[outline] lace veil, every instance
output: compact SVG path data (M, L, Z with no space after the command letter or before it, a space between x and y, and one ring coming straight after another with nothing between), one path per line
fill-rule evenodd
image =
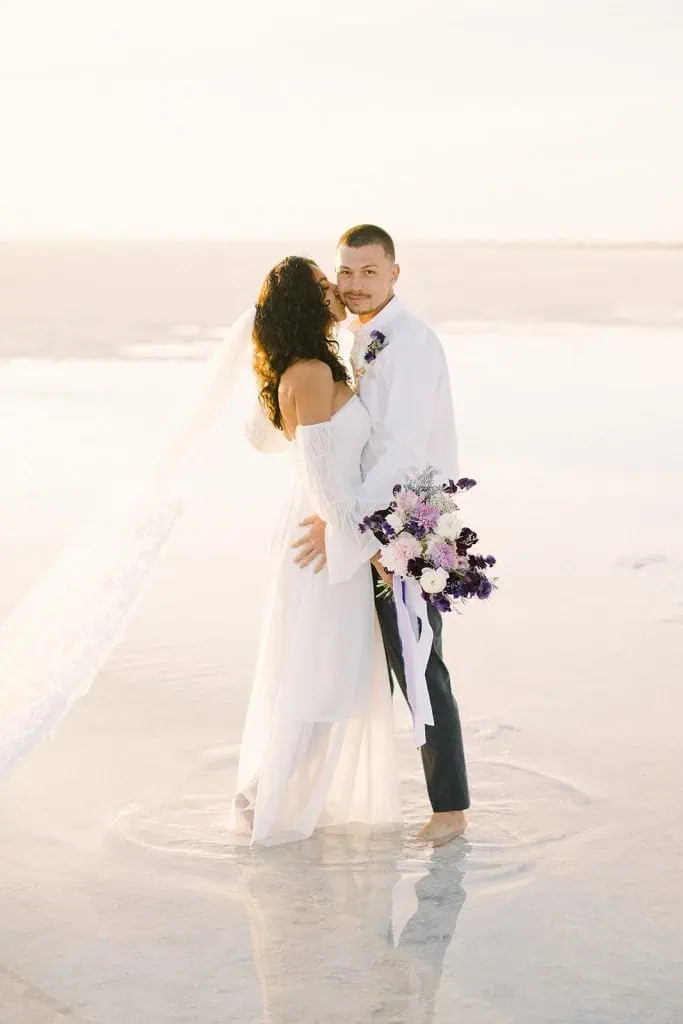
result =
M238 319L207 364L196 391L157 458L153 472L141 483L108 499L106 508L92 519L62 551L52 565L8 617L0 629L0 776L6 773L59 722L76 700L84 695L123 635L124 627L141 596L183 510L193 468L221 418L234 389L239 370L249 350L254 318L253 307Z

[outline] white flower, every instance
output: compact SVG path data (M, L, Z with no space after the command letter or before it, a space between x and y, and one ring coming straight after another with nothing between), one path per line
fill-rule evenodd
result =
M462 523L457 514L453 512L445 513L440 516L436 526L436 531L437 535L449 541L455 541L457 538L462 528Z
M405 524L403 519L397 512L393 512L386 516L386 521L391 528L398 534L402 531Z
M448 573L443 569L440 568L435 570L431 569L424 569L421 575L420 580L421 587L426 593L435 594L442 592L444 589L448 580Z

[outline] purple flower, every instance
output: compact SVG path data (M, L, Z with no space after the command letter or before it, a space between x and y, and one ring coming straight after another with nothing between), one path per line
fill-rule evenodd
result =
M397 511L401 513L406 517L411 514L418 504L420 499L413 491L402 489L396 496L395 504Z
M493 567L496 563L496 558L492 555L490 554L486 556L485 560L488 566Z
M489 579L484 577L481 581L475 595L480 599L484 600L490 597L493 591L494 587L492 583Z
M478 537L476 533L468 527L464 527L461 531L457 538L457 544L459 550L461 548L466 549L477 543Z
M488 567L488 563L484 557L478 554L469 554L469 563L471 567L479 569L485 569Z
M424 599L439 611L443 613L448 613L451 609L451 601L445 592L434 594L426 594L423 592Z
M460 490L468 490L476 485L476 480L462 476L456 483L451 478L446 485L444 485L443 489L446 493L453 494Z
M370 339L364 357L365 363L370 363L374 361L379 353L386 346L387 342L386 336L378 330L373 330L370 335Z
M448 543L444 541L434 541L429 545L428 554L435 568L442 568L447 570L451 570L455 568L457 555L453 547Z
M476 572L469 572L462 578L460 588L462 597L473 597L477 592L482 579Z
M423 539L427 531L418 521L413 520L409 520L403 530L419 540Z
M407 573L411 576L419 579L425 569L430 568L428 563L423 557L416 557L409 560L407 566Z
M364 518L359 527L361 533L371 531L379 541L383 543L395 537L395 532L386 519L392 509L384 509L376 512L371 515Z
M440 511L424 500L420 500L416 506L412 513L412 519L429 531L433 530L436 526L440 517Z

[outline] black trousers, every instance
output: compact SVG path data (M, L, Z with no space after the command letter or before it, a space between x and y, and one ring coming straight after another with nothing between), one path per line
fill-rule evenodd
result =
M461 725L457 704L452 692L449 674L442 655L442 616L432 605L426 605L430 624L435 635L426 671L426 679L434 717L434 726L426 726L426 744L420 749L430 802L435 813L469 808L469 795ZM395 607L393 599L382 596L375 591L375 601L388 664L407 700L406 680ZM373 567L373 577L376 583L378 578Z

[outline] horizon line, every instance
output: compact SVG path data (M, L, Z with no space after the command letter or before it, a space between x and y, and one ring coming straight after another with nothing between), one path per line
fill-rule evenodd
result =
M19 235L0 237L0 245L21 244L160 244L236 245L240 244L263 245L297 243L335 245L336 239L332 237L278 236L270 238L259 236L222 237L214 236L144 236ZM546 239L540 238L494 239L471 238L467 239L419 236L402 236L395 234L401 245L410 244L448 245L467 247L500 247L609 248L683 248L683 239L602 239L568 238Z

